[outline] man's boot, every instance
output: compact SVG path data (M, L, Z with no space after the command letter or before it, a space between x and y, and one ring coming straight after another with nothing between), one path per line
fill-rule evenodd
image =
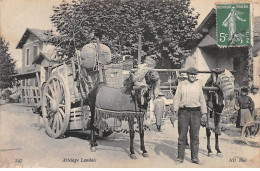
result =
M158 126L158 131L161 132L161 125Z

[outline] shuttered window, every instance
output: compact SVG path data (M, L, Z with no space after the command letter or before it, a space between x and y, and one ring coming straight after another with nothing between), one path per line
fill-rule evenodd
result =
M33 53L33 58L35 59L37 57L38 53L38 46L34 46Z
M30 56L29 49L26 49L26 66L30 65L29 64L29 58Z

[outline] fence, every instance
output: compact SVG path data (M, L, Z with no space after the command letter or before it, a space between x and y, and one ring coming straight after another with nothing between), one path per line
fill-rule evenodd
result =
M41 96L39 87L33 86L21 86L21 102L31 106L35 106L35 105L40 103Z

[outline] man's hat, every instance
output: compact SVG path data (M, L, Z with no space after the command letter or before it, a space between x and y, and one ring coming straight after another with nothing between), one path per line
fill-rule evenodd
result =
M253 84L251 88L252 89L259 89L259 86Z
M186 72L192 74L198 74L198 70L196 68L192 67L191 67L187 69Z
M156 65L156 61L152 58L153 57L147 56L144 62L150 65Z

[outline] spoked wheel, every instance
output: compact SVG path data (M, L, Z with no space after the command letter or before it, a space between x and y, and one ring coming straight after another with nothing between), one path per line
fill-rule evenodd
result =
M249 129L250 130L251 128L251 134L253 135L257 135L259 131L260 123L260 121L254 121L250 122L243 126L242 133L242 138L249 146L250 144L247 137L251 136L250 135Z
M54 138L60 138L65 132L68 126L70 117L70 113L71 105L69 89L68 85L65 84L63 77L62 77L58 74L52 74L52 75L48 80L43 90L42 99L42 110L43 118L45 126L46 133L51 137Z

